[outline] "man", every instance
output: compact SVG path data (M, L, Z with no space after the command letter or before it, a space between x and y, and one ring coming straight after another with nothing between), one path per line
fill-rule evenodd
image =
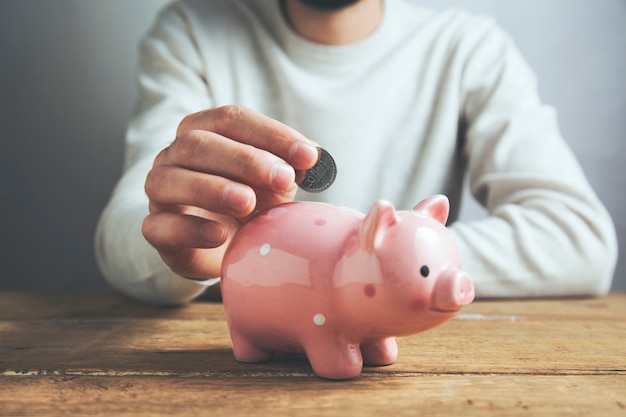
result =
M365 212L378 197L388 199L404 210L430 194L448 194L452 205L451 230L457 240L464 268L474 277L478 296L522 296L600 294L608 291L617 256L614 227L559 132L554 111L539 101L534 76L510 40L491 21L453 10L437 13L397 0L324 1L306 0L191 0L175 4L165 9L142 44L139 74L140 103L128 132L126 170L100 221L96 242L99 265L112 285L141 300L158 303L181 303L192 299L218 280L223 253L235 231L253 211L298 198L344 204ZM318 144L332 153L340 169L336 183L321 195L297 194L294 170L311 168L316 161ZM459 207L463 177L467 173L472 194L488 209L489 217L470 223L454 222Z

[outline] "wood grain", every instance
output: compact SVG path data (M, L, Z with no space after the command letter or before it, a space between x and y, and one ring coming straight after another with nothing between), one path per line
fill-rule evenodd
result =
M601 299L479 301L464 309L458 318L428 332L399 339L400 356L396 364L385 367L366 367L362 375L352 381L332 382L315 377L304 357L279 355L271 362L261 364L240 364L233 359L223 309L220 303L198 302L177 309L144 306L113 293L77 294L44 294L5 292L0 293L0 415L173 415L357 415L537 415L541 416L580 415L626 416L626 294L613 294Z
M606 416L623 416L626 410L623 386L615 376L531 376L424 375L415 377L361 378L345 382L331 382L312 377L203 378L123 377L30 377L14 378L2 387L0 405L3 415L57 415L61 416L102 414L120 416L151 416L192 415L228 416L244 415L253 416L287 415L308 416L330 415L379 416L476 416L483 415L504 416L565 416L569 415Z

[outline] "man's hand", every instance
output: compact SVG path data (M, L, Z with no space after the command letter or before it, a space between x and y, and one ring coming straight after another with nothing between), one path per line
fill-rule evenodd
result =
M252 110L236 106L226 106L189 115L179 125L175 141L157 155L152 169L147 176L145 190L148 196L150 213L143 222L143 236L155 247L166 264L174 271L189 278L206 279L219 276L223 254L228 242L246 217L255 211L293 200L296 190L294 169L309 169L317 162L318 154L315 144L296 131L281 123Z

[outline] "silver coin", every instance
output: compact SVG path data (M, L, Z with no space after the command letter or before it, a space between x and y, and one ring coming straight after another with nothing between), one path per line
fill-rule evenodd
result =
M296 183L302 190L313 193L317 193L325 190L332 185L336 178L337 170L335 162L331 155L324 149L318 147L318 152L319 154L317 163L310 169L306 170L300 170L296 171Z

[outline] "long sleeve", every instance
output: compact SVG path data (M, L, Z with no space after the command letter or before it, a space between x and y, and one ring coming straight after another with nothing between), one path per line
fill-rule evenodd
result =
M183 303L201 293L203 285L173 274L142 236L141 225L149 210L143 184L156 154L174 140L176 128L185 115L224 104L238 104L255 109L290 126L329 149L341 169L331 189L318 195L297 195L301 199L316 199L365 211L376 199L384 198L405 209L431 194L446 193L452 204L452 218L457 214L466 166L472 195L489 211L485 220L452 223L450 228L458 244L463 265L476 282L477 294L483 297L514 297L603 294L609 289L617 257L616 233L609 215L589 185L580 166L559 131L555 110L540 102L535 76L512 43L490 20L453 10L437 13L397 0L385 2L385 19L378 30L367 39L352 45L331 46L312 43L297 35L283 19L278 2L247 0L189 0L172 4L161 15L141 46L139 72L140 101L128 132L125 172L101 218L96 239L97 259L107 280L121 291L145 301L160 303Z
M488 210L488 217L482 220L451 225L460 248L464 269L470 271L476 282L478 295L487 297L585 295L600 295L609 291L617 255L617 243L614 226L607 212L592 190L574 156L559 133L555 111L539 101L535 77L508 38L490 25L464 47L474 48L464 66L463 83L466 99L463 111L466 133L464 146L468 161L469 184L472 194Z
M141 231L143 220L148 213L148 200L144 191L146 175L157 153L173 141L178 124L186 115L211 106L206 84L200 75L202 65L192 40L187 31L185 16L173 7L164 11L152 30L141 43L138 81L139 85L139 103L127 134L125 170L101 216L96 233L95 249L97 261L104 276L111 285L126 294L146 302L161 304L178 304L186 302L198 295L206 288L203 284L178 276L165 265L156 251L143 237Z

